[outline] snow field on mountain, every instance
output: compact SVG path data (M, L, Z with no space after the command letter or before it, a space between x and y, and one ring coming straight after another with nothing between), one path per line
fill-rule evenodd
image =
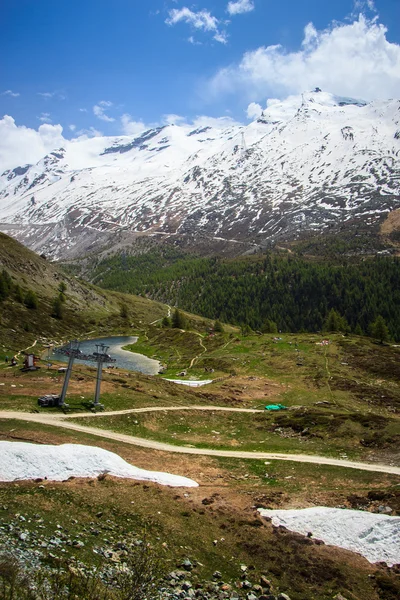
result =
M162 472L148 471L129 464L116 454L97 447L74 444L64 444L59 446L49 445L39 445L21 442L14 442L0 441L0 481L9 482L21 480L44 479L58 481L62 481L72 477L92 478L102 474L108 474L116 477L154 482L163 485L175 487L198 487L197 482L188 478Z
M90 139L65 140L65 147L51 152L35 165L21 166L0 175L0 224L5 232L9 223L21 229L20 236L28 235L29 226L35 228L35 249L55 257L65 256L58 238L64 234L66 246L82 245L82 229L112 233L122 228L140 232L184 235L195 231L211 237L239 238L254 242L257 236L273 239L279 235L296 234L299 224L305 229L317 230L337 222L372 215L374 220L398 206L400 189L400 100L375 101L370 103L338 97L325 92L311 92L281 101L271 101L261 117L247 126L236 124L216 126L214 122L196 129L186 123L172 124L152 129L135 136L101 137ZM59 225L52 235L37 228L50 224Z
M360 554L372 563L385 562L390 566L400 563L400 517L395 517L355 510L320 507L313 507L299 510L278 510L258 509L261 516L271 518L274 526L283 526L289 530L305 535L311 533L313 538L322 540L327 544L340 547Z

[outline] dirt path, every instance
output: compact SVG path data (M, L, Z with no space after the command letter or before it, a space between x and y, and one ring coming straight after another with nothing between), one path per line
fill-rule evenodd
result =
M189 366L189 369L192 368L195 362L196 361L205 353L207 352L207 348L205 346L203 342L202 336L199 333L199 341L200 345L203 349L203 352L193 358L192 359Z
M367 471L386 473L400 475L400 467L388 465L363 463L311 455L271 453L254 451L254 452L194 448L189 446L178 446L96 428L79 425L70 421L70 417L76 417L76 415L64 416L52 414L28 413L5 411L0 411L0 419L13 419L42 424L67 429L146 448L162 451L197 455L245 459L280 460L352 468ZM237 411L247 411L253 409L226 409L219 406L218 410ZM197 407L197 410L217 410L217 407ZM162 411L175 409L173 407L164 408L158 407L150 410ZM104 416L110 413L97 413L97 416ZM138 412L147 409L134 409ZM181 406L175 410L182 410ZM187 407L188 411L194 407Z

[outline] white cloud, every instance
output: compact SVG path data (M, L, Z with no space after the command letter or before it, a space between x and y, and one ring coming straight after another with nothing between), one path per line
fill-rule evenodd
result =
M311 23L305 27L302 45L297 51L289 52L280 45L267 46L245 53L239 65L232 65L219 71L210 82L206 91L208 96L218 96L224 93L241 93L248 101L274 96L283 97L317 87L337 94L367 99L400 97L400 46L387 40L385 26L377 22L377 18L370 20L361 15L359 19L350 24L333 24L331 28L318 32Z
M74 132L76 129L76 125L74 124L70 124L69 127L70 131Z
M113 103L109 101L103 101L105 100L98 102L98 104L93 106L93 112L96 117L101 120L107 122L114 122L115 120L114 118L107 115L106 111L113 106Z
M168 25L173 26L182 21L190 25L196 29L207 32L213 32L214 34L213 38L218 42L225 44L227 36L226 33L219 30L219 20L206 10L202 10L195 12L185 6L180 9L173 9L169 11L169 18L165 21Z
M354 9L353 7L354 12L365 12L367 9L371 11L377 13L375 5L374 0L354 0Z
M89 139L97 137L102 137L104 133L98 130L93 127L88 128L90 129L82 129L76 132L77 137L71 140L71 142L82 139Z
M234 15L241 14L253 11L255 7L253 0L238 0L234 1L230 1L227 6L227 11L230 15Z
M39 92L36 94L47 100L55 98L56 98L60 100L65 100L66 98L66 96L58 91L53 91L55 92Z
M55 92L39 92L36 94L46 99L49 99L54 97L55 96Z
M79 111L82 112L86 113L89 111L85 108L80 108Z
M36 117L43 123L51 123L52 121L50 113L46 113L42 112L40 116L41 117Z
M13 168L19 165L23 165L29 163L35 163L45 156L48 152L64 145L66 141L62 134L63 129L61 125L41 124L38 130L33 129L23 126L16 126L14 119L10 116L6 115L0 121L0 173L9 168Z
M169 125L178 125L183 123L186 121L185 117L175 114L167 114L163 116L163 123Z
M195 36L190 36L187 40L190 44L195 45L202 45L202 43L198 41L193 37Z
M169 25L174 25L181 21L187 22L188 23L197 29L208 31L218 31L218 19L205 10L194 12L186 7L179 9L173 9L169 11L169 18L165 21Z
M133 121L131 115L127 114L123 114L121 118L121 122L122 130L125 135L136 135L144 131L149 128L141 121Z
M233 126L242 125L234 119L226 116L222 117L210 117L205 115L194 117L193 121L189 123L191 127L196 128L201 128L209 126L218 129L226 129Z
M249 104L249 105L246 112L249 119L256 119L260 117L262 113L263 110L261 105L253 102Z
M216 41L220 43L225 44L227 43L228 37L227 33L223 31L216 33L213 38Z
M20 93L18 92L14 92L11 90L7 90L1 93L3 94L0 95L7 95L11 97L19 97L20 95Z

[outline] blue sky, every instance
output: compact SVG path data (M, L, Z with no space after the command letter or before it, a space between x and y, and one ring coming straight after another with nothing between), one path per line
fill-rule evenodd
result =
M281 98L317 86L332 92L367 98L400 96L400 0L335 0L327 3L319 0L203 0L193 2L174 0L2 0L0 11L0 116L9 115L15 120L15 127L25 127L37 130L42 124L42 134L51 135L56 131L50 127L62 126L64 137L96 134L115 135L134 132L147 125L184 118L192 121L196 116L227 117L246 123L269 98Z

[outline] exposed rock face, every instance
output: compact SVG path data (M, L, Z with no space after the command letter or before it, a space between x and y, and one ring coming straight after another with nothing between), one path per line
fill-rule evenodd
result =
M400 206L400 100L365 103L320 92L313 92L271 106L258 120L245 127L235 125L222 129L207 126L193 130L187 125L171 125L150 130L136 137L98 138L69 142L65 148L53 151L34 166L17 167L4 173L0 179L0 228L36 250L57 258L76 256L114 242L116 234L174 236L174 239L187 240L195 247L197 235L213 244L226 240L249 247L283 239L293 239L303 232L355 227L358 223L372 227L391 211Z

